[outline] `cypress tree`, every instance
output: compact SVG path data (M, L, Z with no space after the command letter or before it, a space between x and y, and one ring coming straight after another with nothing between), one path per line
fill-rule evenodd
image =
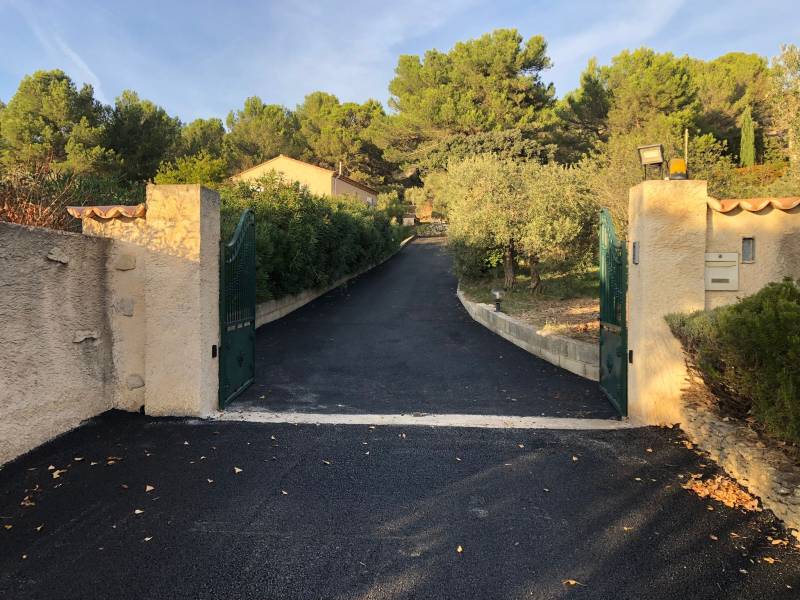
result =
M741 122L741 126L740 131L741 135L740 142L740 166L745 167L753 166L755 163L755 137L754 124L749 105L743 112Z

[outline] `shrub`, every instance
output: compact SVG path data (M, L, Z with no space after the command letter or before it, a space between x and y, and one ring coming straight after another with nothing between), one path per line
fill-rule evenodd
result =
M135 204L145 201L145 184L126 183L114 176L78 175L62 170L52 169L50 163L35 163L29 166L15 166L0 174L0 220L26 225L76 231L80 231L80 222L67 214L66 207L71 205L104 204Z
M757 293L733 305L687 315L669 315L667 320L673 332L682 342L689 356L715 393L729 400L743 414L751 413L773 435L791 441L800 441L800 327L800 286L789 278L780 283L771 283Z
M320 197L309 192L307 188L285 182L278 175L270 174L256 181L223 184L220 189L222 203L223 239L229 238L241 212L248 207L254 209L256 221L257 296L259 301L274 299L308 289L328 286L340 278L366 268L384 258L396 249L404 232L403 228L392 224L385 212L368 207L362 201L346 197Z

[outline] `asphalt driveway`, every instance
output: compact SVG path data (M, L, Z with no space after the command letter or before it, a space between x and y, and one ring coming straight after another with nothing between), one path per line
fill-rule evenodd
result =
M381 266L279 320L261 327L257 333L256 383L235 403L235 408L282 411L350 413L446 413L570 417L612 418L617 415L596 384L534 357L471 320L456 296L457 282L452 272L452 262L441 239L418 239Z
M156 419L111 412L0 470L0 597L11 599L327 599L561 598L626 599L797 599L800 588L800 557L796 549L772 541L789 539L769 512L743 512L696 496L680 486L691 473L714 474L714 467L681 444L676 431L657 429L585 432L484 430L450 428L282 425Z

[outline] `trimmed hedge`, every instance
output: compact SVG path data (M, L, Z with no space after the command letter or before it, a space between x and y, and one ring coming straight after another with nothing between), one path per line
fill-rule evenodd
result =
M256 234L257 299L261 302L329 285L338 279L364 269L388 256L397 249L404 233L403 228L393 224L385 212L368 207L362 201L346 197L327 198L314 195L304 187L284 181L274 173L258 180L224 185L219 190L222 202L222 238L228 240L241 213L247 207L255 211Z
M752 414L771 434L786 440L800 442L800 286L789 278L780 283L771 283L757 293L734 304L709 311L702 311L688 315L678 314L666 316L673 333L681 340L686 351L713 391L723 398L742 416Z

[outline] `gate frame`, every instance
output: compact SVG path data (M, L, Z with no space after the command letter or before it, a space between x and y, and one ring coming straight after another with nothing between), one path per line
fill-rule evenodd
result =
M618 240L612 218L608 209L602 208L599 214L599 259L600 295L599 380L601 389L623 418L628 415L628 381L627 298L628 277L627 268L627 249L625 240ZM613 352L616 356L616 362L610 372L606 367L606 352Z
M249 208L242 212L235 229L228 242L220 238L219 265L219 315L220 333L219 356L219 408L223 409L227 406L255 381L255 340L256 290L255 251L255 213ZM226 368L227 353L246 340L249 346L249 356L240 357L240 364L247 359L250 375L232 391L228 390L228 380ZM228 268L241 259L245 264L234 273L232 278ZM240 338L233 341L234 336ZM249 278L246 271L250 272Z

